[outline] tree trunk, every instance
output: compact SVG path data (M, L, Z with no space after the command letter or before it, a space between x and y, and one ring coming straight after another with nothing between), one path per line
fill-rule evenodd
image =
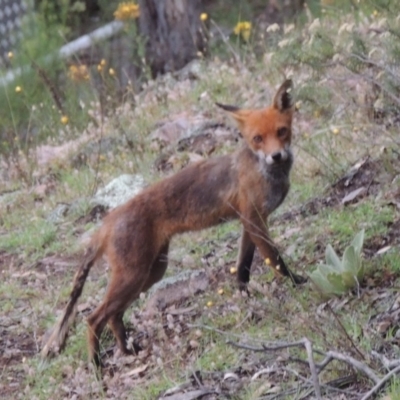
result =
M201 4L201 0L139 0L140 9L141 11L139 23L141 35L146 39L146 61L150 66L153 76L163 73L180 69L185 66L188 62L197 57L198 51L205 52L207 39L203 27L203 23L200 19L200 14L202 10Z

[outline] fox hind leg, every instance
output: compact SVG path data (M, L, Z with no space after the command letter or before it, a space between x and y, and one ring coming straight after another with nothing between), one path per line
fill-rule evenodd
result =
M168 265L168 261L169 241L163 245L151 267L150 273L146 282L141 292L146 292L149 288L162 279L164 275Z
M132 350L136 354L141 350L140 346L134 342L132 343L133 349L127 347L127 335L123 320L124 311L117 313L110 317L109 324L117 341L117 343L121 351L125 354L131 354ZM168 265L168 258L169 242L162 247L152 265L149 274L145 283L140 292L146 292L152 285L160 280L164 275Z
M120 348L124 353L129 353L126 343L126 333L122 318L125 311L134 300L138 298L144 285L148 279L149 272L148 265L151 265L152 259L145 263L146 260L142 260L141 267L119 268L116 264L112 265L113 272L111 278L107 291L102 303L98 307L88 318L88 330L89 358L98 366L100 366L100 344L99 339L108 321Z

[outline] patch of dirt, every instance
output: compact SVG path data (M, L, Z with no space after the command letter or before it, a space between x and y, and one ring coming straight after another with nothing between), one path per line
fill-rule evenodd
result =
M22 362L23 358L30 357L37 353L37 345L34 341L32 336L27 333L23 333L15 334L13 327L14 328L19 325L18 322L14 321L9 318L0 318L0 347L2 350L0 354L0 370L7 366L8 368L13 366Z
M376 194L377 190L376 190L379 185L379 176L384 170L383 163L379 160L372 160L368 158L361 161L353 166L346 175L339 179L332 187L336 194L344 197L350 188L352 190L363 186L367 187L370 194Z
M377 236L365 241L363 248L363 252L369 257L372 257L383 252L390 249L390 247L394 246L398 246L400 243L400 219L388 223L388 229L384 234Z
M386 347L385 353L387 357L395 359L397 355L394 346L399 347L400 345L400 295L396 292L384 290L378 290L375 288L370 291L371 300L375 311L369 319L368 323L365 328L369 332L370 336L372 332L387 340L380 341L377 346L377 350L380 351L382 347ZM392 345L389 353L388 344Z
M74 272L81 259L78 255L68 256L49 255L37 262L34 266L34 270L38 273L43 273L47 278L56 279L60 277L60 276L64 277L69 273Z
M286 221L294 218L298 216L305 217L318 214L319 212L327 207L335 207L341 204L345 206L349 204L354 204L358 202L363 198L367 196L373 196L377 194L381 186L387 181L382 175L386 175L382 161L366 159L358 163L351 168L349 172L332 185L330 189L324 197L316 197L312 199L298 208L280 215L277 219Z

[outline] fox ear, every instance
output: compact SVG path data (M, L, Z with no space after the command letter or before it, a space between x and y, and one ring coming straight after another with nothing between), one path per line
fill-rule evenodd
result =
M240 108L235 106L220 104L222 103L215 103L218 107L222 108L222 109L231 113L235 113L240 110Z
M249 113L249 110L240 109L240 108L236 106L226 105L218 103L215 103L216 105L229 113L236 121L239 125L239 127L241 127Z
M293 88L293 83L291 79L286 79L283 83L278 90L274 98L273 104L276 109L282 112L292 108L293 106L293 102L291 94L291 92Z

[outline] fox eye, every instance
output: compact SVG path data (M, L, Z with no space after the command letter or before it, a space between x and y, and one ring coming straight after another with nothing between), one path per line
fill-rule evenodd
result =
M282 127L277 130L277 134L278 138L282 138L286 136L287 135L289 130L288 129L287 127Z
M257 135L253 137L253 141L256 143L261 143L262 141L262 137L261 135Z

